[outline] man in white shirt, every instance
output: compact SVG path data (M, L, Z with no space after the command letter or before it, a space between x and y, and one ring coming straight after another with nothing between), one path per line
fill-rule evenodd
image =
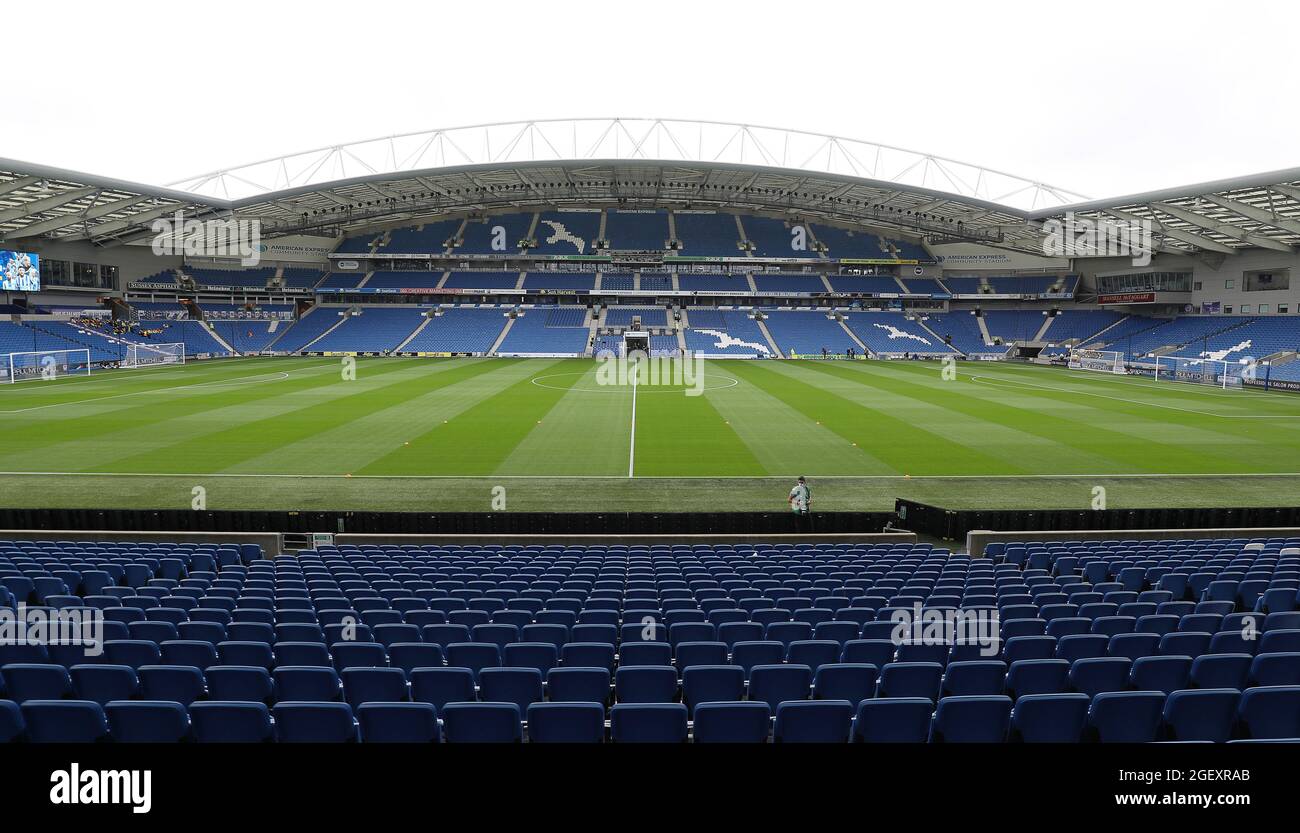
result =
M809 511L811 500L811 493L804 476L800 476L789 494L789 502L796 519L796 527L801 531L811 531Z
M808 513L811 500L811 493L809 487L807 486L805 477L800 476L797 481L796 485L791 489L789 496L789 502L793 512L803 515Z

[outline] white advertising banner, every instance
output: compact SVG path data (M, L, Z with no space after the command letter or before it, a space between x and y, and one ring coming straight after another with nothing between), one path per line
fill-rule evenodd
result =
M930 247L936 257L941 268L946 271L973 270L1011 270L1050 269L1063 270L1069 268L1069 260L1065 258L1049 257L1005 250L967 243L936 244Z

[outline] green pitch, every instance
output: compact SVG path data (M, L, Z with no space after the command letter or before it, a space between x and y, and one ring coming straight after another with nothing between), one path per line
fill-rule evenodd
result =
M507 511L641 510L646 511L784 510L793 477L809 476L816 511L892 509L894 497L968 508L1090 507L1097 485L1105 488L1108 507L1294 505L1300 497L1300 397L996 363L961 363L949 380L933 362L718 361L706 363L702 396L686 396L681 385L601 385L595 360L503 359L358 359L351 379L339 359L287 358L229 360L0 386L0 503L10 507L190 507L200 486L209 509L374 509L416 511L490 511L502 485Z

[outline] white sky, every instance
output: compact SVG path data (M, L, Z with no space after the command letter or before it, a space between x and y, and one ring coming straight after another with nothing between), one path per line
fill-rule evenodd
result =
M0 77L7 116L0 132L0 156L159 185L205 171L339 142L423 129L519 119L608 115L715 119L821 131L950 156L1100 198L1300 165L1300 110L1289 102L1299 74L1286 38L1300 26L1300 3L1134 0L1075 3L898 1L888 4L817 0L723 2L704 0L580 0L457 2L241 0L201 3L65 1L3 4L7 59Z

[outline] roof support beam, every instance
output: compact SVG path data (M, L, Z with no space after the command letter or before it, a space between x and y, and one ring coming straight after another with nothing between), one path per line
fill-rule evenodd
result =
M1282 184L1269 185L1267 189L1296 201L1300 202L1300 187Z
M1183 230L1169 227L1154 218L1143 218L1125 211L1117 209L1107 208L1103 212L1129 224L1151 223L1153 230L1169 237L1199 248L1224 254L1233 254L1237 250L1209 238Z
M1203 197L1205 201L1234 212L1241 216L1275 228L1300 235L1300 220L1281 217L1268 210L1217 195L1211 194Z
M1154 203L1151 207L1203 229L1227 236L1258 247L1287 252L1295 252L1294 248L1286 244L1263 235L1254 234L1238 226L1215 220L1182 207L1164 203Z
M7 234L9 238L13 239L37 236L94 220L121 211L148 200L146 197L129 197L90 208L85 211L72 213L31 224Z
M21 177L6 183L0 184L0 195L11 193L39 183L42 178L34 176L28 176L26 177Z
M0 222L4 222L54 209L66 204L99 192L99 188L92 186L86 186L60 192L45 198L36 200L7 209L0 210Z
M182 210L189 208L178 203L173 203L145 211L122 219L116 220L93 227L87 232L69 236L65 239L72 241L80 241L101 238L137 226L145 226L155 219Z

